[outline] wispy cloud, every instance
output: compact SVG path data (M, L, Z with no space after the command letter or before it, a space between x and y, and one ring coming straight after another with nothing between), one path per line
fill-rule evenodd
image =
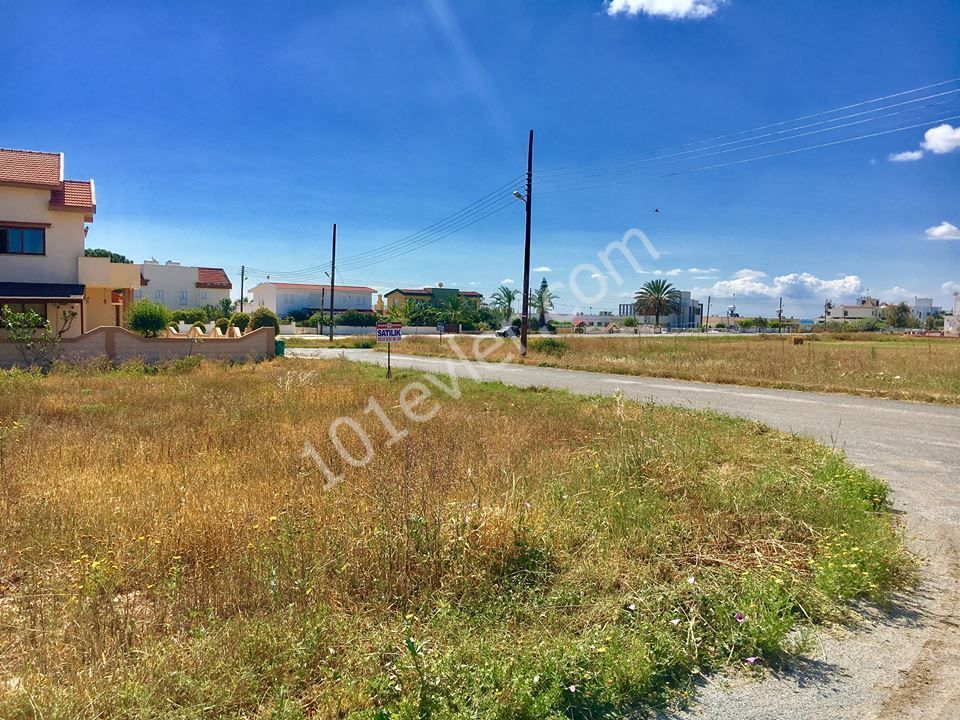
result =
M552 271L550 267L544 266L540 266L532 269L533 272L542 272L547 273Z
M947 294L951 294L960 292L960 283L952 281L946 281L941 286L941 290Z
M668 18L672 20L685 19L701 19L714 15L722 5L726 4L727 0L609 0L606 7L607 15L614 16L619 14L634 15L643 14Z
M504 285L511 285L516 284L514 280L510 278L506 278L502 280L501 279L501 284Z
M687 270L687 272L694 274L708 275L718 273L720 269L714 268L704 268L692 267Z
M654 270L653 274L657 276L673 277L679 275L683 272L681 268L674 268L666 271L662 270Z
M509 125L506 113L498 91L482 63L470 46L455 15L446 0L424 0L434 25L447 44L459 69L464 85L470 88L483 103L492 120L502 129Z
M933 226L925 230L925 234L928 239L937 240L960 240L960 228L946 221L942 221L939 225Z
M915 151L907 151L891 154L887 158L891 162L910 162L919 160L924 156L924 152L920 149Z

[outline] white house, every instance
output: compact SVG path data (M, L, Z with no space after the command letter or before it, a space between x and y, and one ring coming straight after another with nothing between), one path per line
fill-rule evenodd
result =
M881 315L881 308L878 300L869 296L863 296L857 299L856 305L837 305L829 308L826 319L830 321L838 321L842 322L858 320L876 319L880 319Z
M266 307L282 318L293 312L301 312L307 314L322 310L330 312L330 285L271 282L263 282L251 289L252 302L251 309L258 307ZM334 314L349 310L373 312L373 296L377 293L372 287L336 285L333 292Z
M224 269L218 268L184 266L174 261L167 261L164 265L151 258L139 266L144 285L134 294L137 299L150 299L172 310L202 307L206 305L217 305L221 299L230 298L232 284Z
M85 257L86 223L92 222L96 211L96 194L93 180L64 180L62 153L0 149L0 306L7 305L17 312L34 311L67 337L101 326L121 326L124 321L124 311L140 284L139 268L133 264L113 263L106 257Z

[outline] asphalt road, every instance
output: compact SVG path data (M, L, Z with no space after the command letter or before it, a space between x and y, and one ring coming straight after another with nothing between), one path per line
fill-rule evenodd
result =
M756 682L738 677L706 679L695 708L679 716L704 719L737 718L788 720L795 718L934 718L941 720L960 717L960 408L841 395L765 389L564 370L513 364L507 365L394 354L392 366L512 385L557 388L586 395L623 393L629 399L718 411L759 421L784 431L810 436L845 453L848 459L890 483L896 508L903 513L910 546L924 561L918 590L898 600L892 611L881 613L867 609L864 621L854 629L832 628L822 633L817 650L799 661L791 671ZM356 361L386 364L386 355L369 350L289 349L289 356L316 358L344 357Z

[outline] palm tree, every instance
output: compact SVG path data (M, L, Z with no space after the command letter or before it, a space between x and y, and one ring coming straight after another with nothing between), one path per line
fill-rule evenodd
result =
M459 297L450 297L447 302L441 313L450 324L460 325L463 321L463 317L465 309L462 299Z
M513 303L517 298L520 290L511 288L505 285L501 285L492 295L492 305L503 313L505 319L504 324L509 326L513 313Z
M558 296L551 292L548 287L547 281L544 277L539 287L532 295L531 302L534 308L538 313L538 327L543 327L546 323L546 313L552 311L554 306L554 301Z
M663 279L655 279L645 283L635 297L635 308L639 314L648 315L653 314L655 318L655 324L659 327L661 314L671 314L679 310L680 302L680 293L671 283Z

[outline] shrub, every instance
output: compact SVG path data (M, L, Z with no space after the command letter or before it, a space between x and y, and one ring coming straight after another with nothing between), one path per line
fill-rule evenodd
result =
M242 312L235 312L230 318L230 325L238 328L242 332L244 332L250 323L250 315Z
M626 317L621 324L625 327L635 327L639 324L635 317Z
M201 308L189 308L185 309L180 309L172 312L170 317L172 321L194 325L198 322L204 323L208 321L208 316L206 311Z
M511 323L512 326L519 329L521 326L522 322L522 318L518 316L513 319Z
M360 348L365 349L374 348L377 344L375 340L371 338L361 338L355 340L353 344L353 348Z
M229 321L226 317L221 317L216 320L215 325L218 328L224 333L226 333L228 329L229 325Z
M155 337L165 331L171 321L170 312L163 306L147 299L142 299L132 304L127 315L127 324L129 329L146 337Z
M377 320L376 316L371 313L364 313L357 310L348 310L335 317L335 325L340 326L368 327L376 325Z
M287 313L287 318L291 321L295 322L300 323L307 321L308 317L308 313L303 310L292 310Z
M192 327L197 328L198 328L205 331L206 329L206 323L199 321L195 321L197 322L192 323Z
M277 335L279 332L279 320L276 314L266 307L259 307L249 315L251 329L256 329L264 327L272 327Z
M557 357L561 357L568 352L570 348L568 343L562 339L548 337L544 338L539 338L535 339L530 342L530 349L536 352Z
M319 326L322 327L326 324L329 315L322 312L315 312L309 316L305 322L305 325L315 328Z

